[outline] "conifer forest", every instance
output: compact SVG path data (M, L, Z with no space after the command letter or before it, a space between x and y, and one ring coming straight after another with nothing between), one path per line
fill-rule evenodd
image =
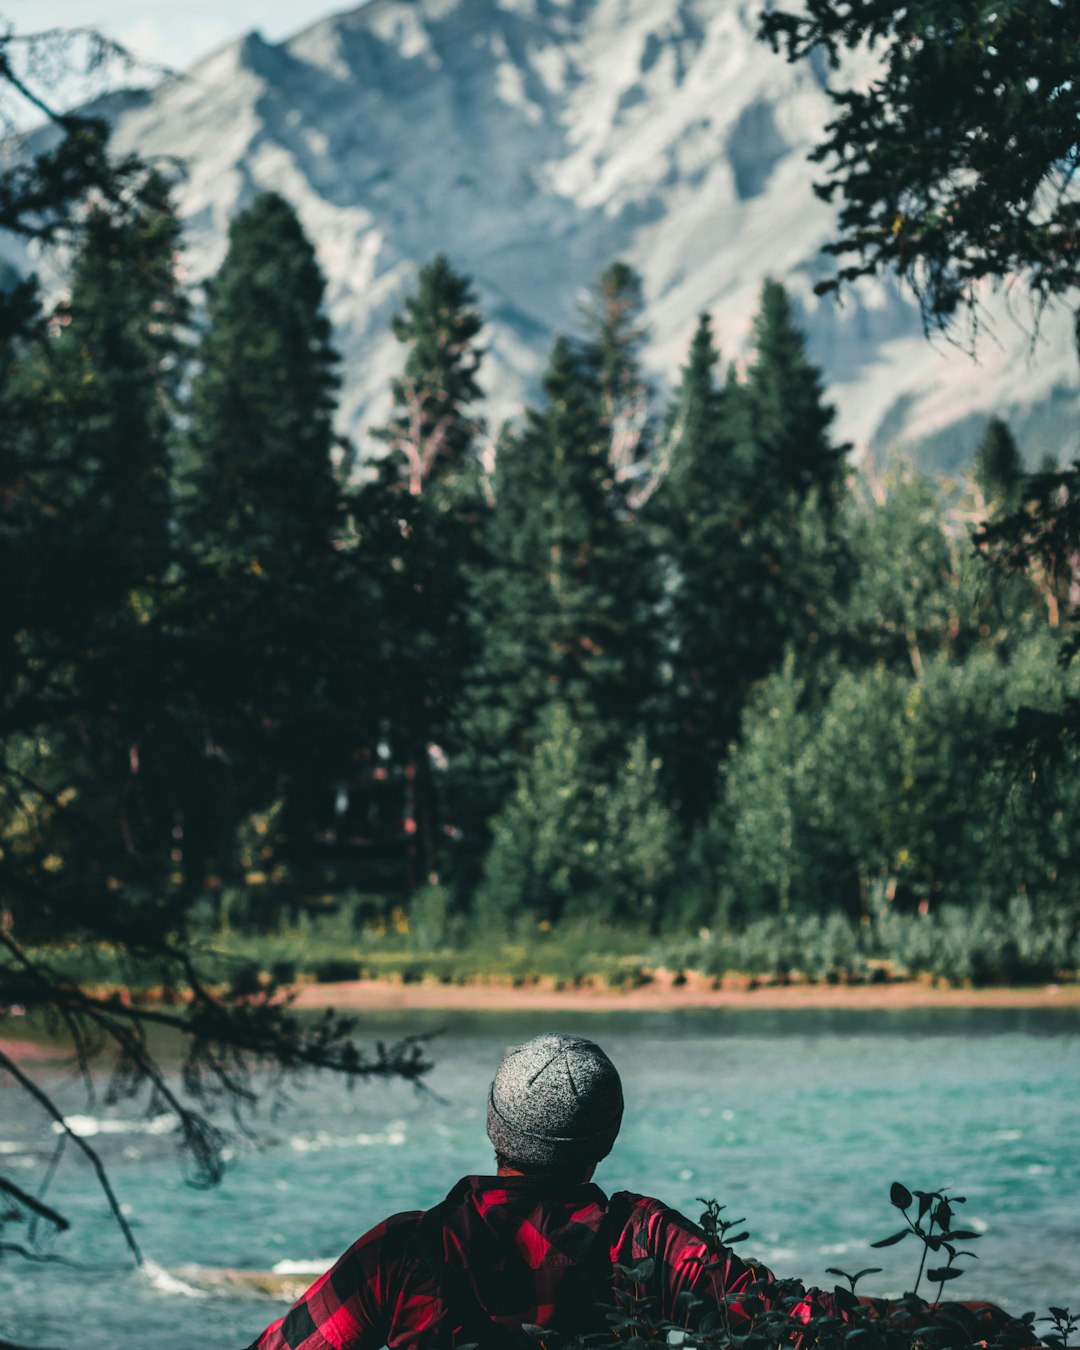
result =
M3 872L14 939L78 965L109 949L111 933L189 932L242 956L239 978L361 975L365 950L406 952L405 967L452 977L478 948L520 945L522 979L566 933L565 976L582 979L591 953L662 950L676 966L857 978L885 964L979 982L1052 977L1080 965L1075 839L1080 832L1080 768L1073 753L1025 758L1040 727L1061 719L1078 694L1067 621L1079 603L1075 556L1009 526L1061 477L993 420L966 475L935 481L898 458L853 465L781 284L763 285L748 363L726 364L703 312L667 396L643 374L640 279L614 260L582 301L578 331L556 338L535 402L502 428L483 420L484 323L469 281L442 255L421 268L393 323L401 358L386 421L355 446L335 433L336 357L316 254L288 202L264 193L233 219L225 262L196 297L179 280L183 241L164 177L142 166L110 201L92 209L70 263L70 290L38 342L9 331L4 350L4 571L22 584L5 588Z

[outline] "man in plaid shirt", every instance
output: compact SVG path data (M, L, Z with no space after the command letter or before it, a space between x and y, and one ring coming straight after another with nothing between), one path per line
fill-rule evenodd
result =
M633 1266L649 1257L655 1262L648 1290L661 1317L673 1317L679 1295L685 1291L713 1304L772 1276L761 1266L751 1269L729 1250L720 1264L713 1264L699 1227L659 1201L623 1191L609 1198L591 1180L595 1165L610 1152L622 1120L623 1099L619 1075L601 1048L583 1038L547 1033L507 1054L488 1092L488 1134L496 1149L497 1177L466 1176L432 1210L396 1214L361 1237L249 1350L377 1350L381 1347L440 1350L472 1344L504 1350L535 1345L523 1323L571 1335L604 1329L604 1305L612 1302L613 1265ZM728 1302L729 1316L740 1317L739 1304Z

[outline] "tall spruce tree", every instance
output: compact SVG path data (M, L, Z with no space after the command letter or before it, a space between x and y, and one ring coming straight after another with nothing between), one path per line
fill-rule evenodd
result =
M846 494L846 445L834 444L829 431L836 412L823 399L821 373L806 356L805 343L783 286L768 280L762 288L760 308L754 323L754 352L744 383L729 383L729 407L742 483L739 515L743 570L736 590L755 599L744 607L737 629L743 648L745 674L753 681L776 667L786 646L794 646L810 693L820 692L815 667L821 667L841 619L838 610L848 583L850 564L837 509Z
M342 552L336 547L345 505L334 461L341 448L333 426L338 359L323 306L324 280L313 250L292 207L276 193L263 193L232 221L226 258L207 288L207 318L191 393L181 516L191 561L187 584L199 603L207 658L201 679L206 702L225 717L207 730L220 749L217 767L204 763L181 810L194 873L194 839L216 836L221 848L229 848L229 832L253 811L283 800L276 832L263 843L269 872L277 849L298 867L308 855L316 829L327 825L334 782L347 780L354 751L374 740L376 669L370 623L376 577L365 550Z
M470 408L483 394L476 380L483 355L477 341L483 325L469 279L455 271L441 252L420 270L416 290L405 298L402 310L393 318L393 335L408 348L403 374L392 381L393 412L387 425L372 433L387 444L387 470L405 481L411 494L419 496L432 481L445 487L462 477L484 423Z
M169 452L186 303L175 274L179 229L163 178L148 172L120 202L99 201L86 215L73 265L70 298L53 314L50 339L22 347L5 387L3 552L20 586L6 588L4 693L24 709L8 724L34 734L6 741L5 756L23 778L24 790L5 799L18 817L47 822L57 884L72 887L113 874L154 875L168 840L168 811L139 791L130 771L148 722L140 702L159 682L151 623L165 601L172 548ZM27 832L27 867L44 866L35 849L43 837L33 825ZM65 796L80 803L78 811L52 813L44 802ZM80 719L75 712L105 704L112 709L107 717ZM101 846L87 858L86 836L96 829Z
M544 380L545 405L529 411L523 432L503 439L495 472L495 499L486 536L488 564L472 572L471 591L480 649L471 682L471 726L480 759L495 775L496 793L505 793L510 777L528 761L540 715L556 697L566 704L575 720L591 725L603 754L643 718L653 691L657 658L655 630L656 574L647 532L626 505L624 490L611 478L607 433L598 383L587 361L567 338L557 339Z
M122 209L99 204L89 211L73 266L70 298L52 318L53 341L29 351L11 386L25 413L24 434L10 446L17 460L11 466L24 488L33 483L33 516L25 521L47 566L33 571L48 592L34 596L39 632L54 610L60 623L100 624L102 608L163 575L171 554L170 440L180 371L181 329L189 310L174 273L180 233L164 179L150 173Z
M671 679L664 704L663 735L665 773L669 792L687 822L706 816L714 804L718 767L736 730L745 686L738 636L740 599L735 582L744 569L739 517L743 506L742 484L727 416L727 395L717 387L715 372L719 359L712 337L710 315L701 314L665 425L663 453L669 471L657 494L652 513L658 524L671 574L671 593L668 613Z
M993 417L989 420L977 450L973 470L975 481L990 512L994 514L1005 514L1017 505L1024 468L1018 447L1009 427L1001 418Z
M640 351L648 332L642 321L644 306L642 282L636 271L623 261L615 261L601 273L582 307L587 340L586 357L595 375L601 414L609 439L608 452L615 481L626 486L628 503L637 505L649 495L654 484L650 480L650 406L652 391L640 367Z
M370 525L376 518L399 536L392 547L400 569L388 577L381 619L393 670L381 700L392 752L408 786L404 817L409 888L438 880L444 865L444 827L458 822L443 820L433 756L457 775L457 714L464 673L471 660L473 633L467 622L465 571L476 559L483 501L477 443L485 424L473 407L482 395L477 379L483 355L478 340L483 324L470 284L440 253L420 271L416 285L393 320L394 335L406 348L403 373L391 383L392 411L388 424L372 433L388 446L376 479L361 494L360 510Z
M767 494L790 492L801 500L815 489L824 508L834 504L843 492L845 446L833 444L829 432L836 412L824 402L820 372L807 358L805 339L795 321L789 297L781 283L768 279L763 286L753 332L754 356L749 367L743 393L744 433L753 455L753 472Z
M827 434L834 413L822 403L820 374L808 361L783 288L767 282L754 329L756 347L745 384L731 371L721 392L713 376L718 360L705 315L700 319L666 427L668 475L656 498L656 511L671 564L670 640L672 677L666 702L665 764L669 790L687 824L704 820L714 805L718 766L738 733L741 711L751 687L776 667L786 646L823 648L835 596L842 591L845 563L834 509L842 493L842 448L833 446Z
M276 573L308 568L313 558L323 557L338 516L339 494L332 461L338 443L333 427L338 356L332 345L330 324L323 310L324 280L312 247L292 207L279 194L262 193L230 224L228 252L218 273L207 286L207 326L198 350L198 370L192 385L184 522L196 555L227 571L239 567Z

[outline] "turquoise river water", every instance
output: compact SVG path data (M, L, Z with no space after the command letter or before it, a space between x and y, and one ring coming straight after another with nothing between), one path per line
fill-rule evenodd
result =
M371 1039L439 1027L428 1094L399 1083L361 1085L352 1091L327 1077L310 1080L274 1115L264 1109L254 1119L255 1140L237 1139L224 1183L212 1192L186 1186L168 1119L148 1120L129 1104L88 1103L85 1090L61 1061L29 1064L101 1152L152 1270L132 1271L89 1167L68 1148L48 1196L75 1221L54 1248L79 1266L33 1265L13 1257L0 1259L0 1337L31 1346L116 1350L244 1347L282 1308L268 1298L204 1295L175 1274L190 1266L269 1270L282 1261L329 1261L384 1214L435 1202L461 1174L493 1170L484 1128L486 1087L504 1049L548 1028L579 1032L603 1043L622 1073L628 1102L623 1134L595 1178L603 1187L656 1194L696 1219L701 1196L717 1197L751 1232L742 1248L780 1273L831 1286L826 1267L884 1266L861 1291L897 1294L913 1283L917 1253L909 1243L873 1253L867 1244L899 1227L887 1199L891 1180L927 1190L947 1186L966 1196L965 1225L982 1233L971 1272L953 1286L956 1297L989 1298L1017 1311L1080 1302L1080 1012L1062 1011L768 1011L588 1014L392 1014L364 1018ZM57 1137L38 1109L0 1073L0 1163L28 1191L40 1185ZM25 1034L8 1022L2 1034Z

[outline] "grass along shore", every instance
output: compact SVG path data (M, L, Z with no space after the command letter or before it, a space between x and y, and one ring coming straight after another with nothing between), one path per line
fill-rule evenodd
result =
M195 939L216 983L252 995L270 985L294 991L299 1006L411 1007L562 1006L600 1007L760 1006L956 1006L1065 1004L1080 999L1080 941L1072 915L1039 915L1029 903L1017 900L1008 909L944 907L927 915L882 914L872 922L812 914L764 917L737 928L703 929L692 936L581 922L552 927L520 923L507 933L479 935L462 926L426 931L402 924L357 927L348 913L322 915L267 934L224 929ZM126 964L123 954L107 946L70 944L38 951L56 969L86 987L119 991L137 1001L184 996Z
M488 980L452 986L435 982L407 983L382 977L334 984L301 983L290 990L299 1009L357 1011L421 1010L582 1012L782 1009L877 1010L920 1008L1080 1008L1080 983L1053 983L1034 986L954 987L919 978L859 984L764 983L736 976L718 981L697 972L657 970L646 983L619 988L605 986L561 987L547 977L525 984Z

